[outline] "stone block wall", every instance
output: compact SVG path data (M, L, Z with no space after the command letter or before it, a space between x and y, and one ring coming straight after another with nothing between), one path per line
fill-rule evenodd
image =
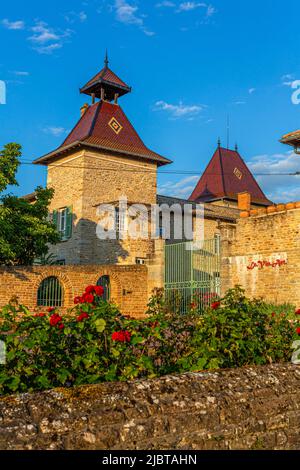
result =
M222 226L222 261L221 276L223 293L238 284L244 287L248 295L254 297L262 297L266 300L277 304L289 302L300 308L300 209L294 204L288 204L261 210L243 213L235 226Z
M0 450L44 450L48 449L67 450L170 450L227 450L231 449L256 450L274 449L283 450L300 450L300 367L289 364L277 364L271 366L189 373L179 376L169 376L153 380L124 383L107 383L70 389L57 389L47 392L0 398Z
M64 301L63 308L67 309L74 306L74 297L81 294L87 285L95 285L100 277L104 275L110 276L111 288L111 300L116 303L124 314L130 315L136 317L143 316L147 307L148 297L147 284L148 282L147 267L138 265L129 266L100 266L96 265L84 266L75 265L73 266L44 266L0 268L0 307L6 305L13 296L17 296L20 303L24 304L31 309L37 309L37 290L42 280L50 276L56 276L60 281L64 290Z

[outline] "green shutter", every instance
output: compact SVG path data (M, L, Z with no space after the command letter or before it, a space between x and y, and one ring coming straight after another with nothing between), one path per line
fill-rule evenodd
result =
M72 234L73 219L72 206L71 206L67 208L66 215L66 237L67 239L71 238Z
M58 211L56 210L54 210L52 216L52 221L53 223L56 227L58 230Z

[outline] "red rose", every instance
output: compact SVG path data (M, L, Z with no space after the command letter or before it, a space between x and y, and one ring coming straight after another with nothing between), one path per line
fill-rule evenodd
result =
M55 307L50 307L46 310L50 313L53 312L55 309Z
M85 290L85 293L90 294L95 292L95 286L91 285L89 286L87 286Z
M33 315L36 317L45 317L46 315L46 314L42 312L37 314Z
M80 304L82 299L80 296L76 296L74 299L74 304Z
M95 286L94 291L95 292L97 296L103 296L104 292L104 288L101 286Z
M190 305L191 310L192 309L196 309L197 308L197 304L194 302L193 301Z
M120 342L130 342L131 338L131 333L127 331L120 331L118 332L114 332L111 337L113 341Z
M93 294L89 294L85 293L82 298L82 303L90 303L90 304L94 303L94 296Z
M62 322L62 318L61 316L57 314L53 314L53 316L52 314L49 321L51 326L56 326Z
M300 309L298 309L295 313L296 315L300 315Z
M60 330L64 329L64 324L62 323L61 322L58 326L58 327Z
M215 302L211 304L211 309L216 310L220 307L221 303L219 302Z
M300 327L299 327L296 329L296 332L299 336L300 334Z
M89 317L90 316L86 313L84 312L80 314L77 318L77 322L81 322L85 319L88 319Z
M276 315L273 311L272 316L273 317L277 316Z

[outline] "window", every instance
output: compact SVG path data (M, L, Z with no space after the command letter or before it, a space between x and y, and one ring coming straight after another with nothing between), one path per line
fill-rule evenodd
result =
M60 234L62 242L63 241L68 240L72 235L72 226L73 220L72 207L66 207L55 211L54 210L52 219L54 224L56 225L57 229Z
M37 306L54 307L61 307L63 304L63 288L58 278L54 276L52 276L44 279L41 283L38 289L37 296Z
M143 265L145 265L146 261L146 259L144 258L136 258L136 264Z
M101 276L97 282L97 286L101 286L105 289L104 290L103 300L108 301L110 300L110 277L106 275L102 276Z
M115 226L116 238L118 239L122 239L125 231L125 220L126 222L125 212L123 209L115 208Z

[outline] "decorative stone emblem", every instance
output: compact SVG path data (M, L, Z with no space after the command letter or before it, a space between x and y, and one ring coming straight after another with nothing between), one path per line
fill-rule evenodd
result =
M113 117L108 124L113 131L118 135L121 131L123 128L119 122Z
M241 171L237 168L235 168L233 173L234 173L235 176L240 180L242 179L243 175Z

